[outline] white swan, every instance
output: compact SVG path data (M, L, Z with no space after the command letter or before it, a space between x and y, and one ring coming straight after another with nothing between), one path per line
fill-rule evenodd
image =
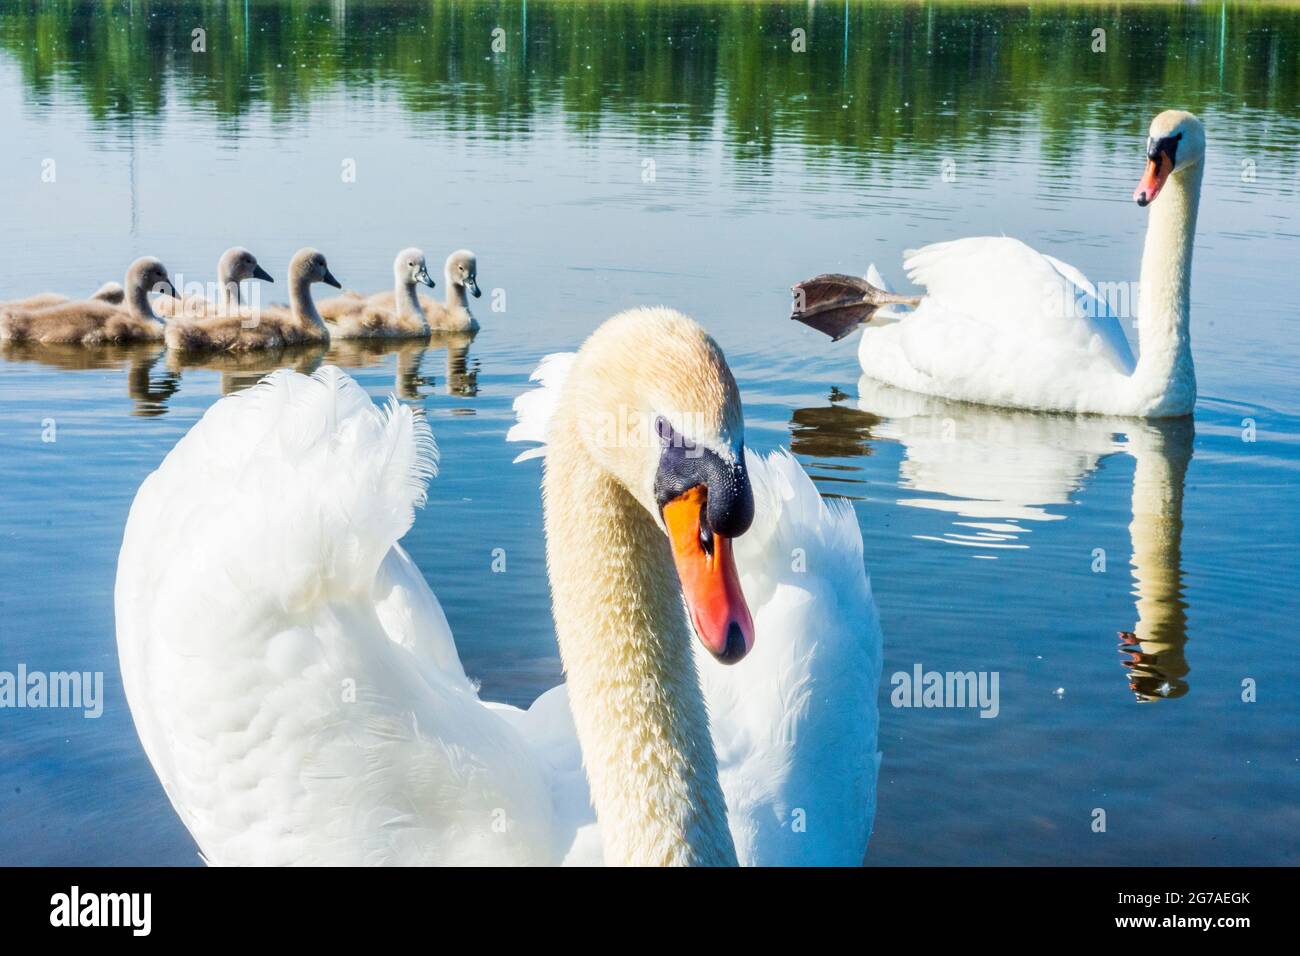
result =
M540 697L527 712L481 701L461 665L442 609L398 540L410 525L436 458L424 418L394 401L384 413L340 370L327 366L310 378L280 370L257 388L218 401L144 482L131 509L119 562L116 598L119 653L125 688L142 743L178 814L213 863L631 863L860 862L874 809L880 634L852 511L824 504L792 458L745 455L738 392L720 351L694 322L666 310L638 310L605 322L572 362L555 360L516 437L547 438L545 493L549 561L559 642L570 682ZM614 415L657 424L648 441L599 443L593 430ZM733 668L694 658L679 571L701 640L722 655L736 657L758 636L749 658Z
M1146 417L1174 417L1192 413L1197 390L1190 341L1189 294L1192 252L1205 155L1204 128L1194 115L1183 111L1165 111L1152 120L1147 148L1147 169L1134 195L1139 205L1152 205L1143 255L1137 305L1139 358L1135 361L1117 317L1092 283L1076 268L1007 237L977 237L935 244L907 254L908 277L928 290L923 298L897 295L850 276L824 275L795 286L795 318L838 339L865 322L858 353L862 369L870 377L897 387L956 400L1015 408ZM879 307L902 304L915 308L896 322L871 322Z

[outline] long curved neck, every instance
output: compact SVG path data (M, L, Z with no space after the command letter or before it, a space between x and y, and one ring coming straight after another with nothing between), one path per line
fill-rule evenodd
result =
M219 263L218 276L219 287L218 294L218 301L224 311L241 306L241 295L239 281L232 276L229 269L225 267L224 263Z
M127 287L129 291L127 301L129 311L135 318L161 321L152 309L152 305L148 297L148 289L142 282L132 281L132 277L127 276Z
M1155 405L1147 411L1191 410L1196 388L1190 338L1190 281L1194 239L1204 161L1170 177L1160 195L1151 205L1142 261L1138 307L1139 356L1132 381L1140 393Z
M558 641L567 678L570 702L602 834L606 863L629 865L735 865L737 860L727 821L705 706L691 652L691 636L665 535L639 504L608 474L592 465L574 422L561 411L551 425L543 486L548 563Z
M311 281L306 278L296 278L293 283L290 295L292 313L299 326L305 330L326 328L322 319L314 304L311 292Z
M454 280L451 268L447 266L444 275L446 285L445 300L445 305L448 311L457 309L468 310L468 297L464 285Z
M395 306L396 314L399 319L407 321L422 322L425 318L423 308L420 303L416 283L408 281L403 277L395 275Z

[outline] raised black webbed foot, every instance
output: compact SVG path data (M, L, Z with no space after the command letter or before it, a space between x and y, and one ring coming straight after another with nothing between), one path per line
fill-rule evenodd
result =
M905 296L887 292L872 285L864 279L842 274L823 274L796 284L791 288L794 298L791 317L827 335L835 342L844 337L860 325L869 322L878 309L888 304L905 304L913 307L921 302L921 297Z

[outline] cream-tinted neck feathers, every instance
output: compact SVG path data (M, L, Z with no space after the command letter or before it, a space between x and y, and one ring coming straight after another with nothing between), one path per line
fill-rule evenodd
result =
M550 426L543 488L548 558L557 633L575 722L604 839L607 863L647 865L680 864L728 865L736 863L704 703L692 657L691 632L668 542L654 503L654 477L660 448L653 429L654 416L664 416L713 448L734 448L742 437L738 389L715 343L691 320L664 308L627 312L608 321L582 346ZM639 419L649 419L650 436L620 428Z

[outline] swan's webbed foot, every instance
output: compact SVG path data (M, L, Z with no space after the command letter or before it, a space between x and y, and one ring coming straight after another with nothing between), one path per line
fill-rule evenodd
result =
M878 307L866 298L867 290L871 288L865 280L842 274L823 274L796 284L792 288L793 298L791 318L801 322L837 341L849 334L861 324L868 322Z
M842 274L823 274L796 284L791 288L794 298L791 317L831 337L832 341L837 341L849 334L860 325L868 323L880 307L891 304L903 304L915 307L921 301L921 297L896 295L880 289L861 278Z

